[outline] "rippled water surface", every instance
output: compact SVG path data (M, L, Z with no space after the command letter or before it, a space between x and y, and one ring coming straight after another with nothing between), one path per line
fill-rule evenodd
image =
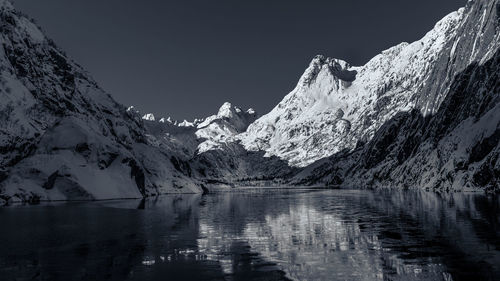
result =
M475 194L440 194L425 192L319 190L279 190L267 189L222 194L165 196L143 201L134 200L13 207L0 208L0 280L305 280L500 280L500 197Z

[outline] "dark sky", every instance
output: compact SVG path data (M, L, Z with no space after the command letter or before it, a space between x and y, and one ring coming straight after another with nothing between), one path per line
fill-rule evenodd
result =
M152 112L158 116L171 116L177 119L204 117L214 113L223 102L229 101L244 108L253 107L261 114L267 113L293 88L312 57L318 54L344 59L355 65L361 65L383 50L403 41L416 41L432 28L437 21L447 14L465 5L466 0L275 0L228 1L213 0L12 0L18 8L33 17L52 39L80 64L84 66L102 86L120 102L126 105L134 105L142 112Z

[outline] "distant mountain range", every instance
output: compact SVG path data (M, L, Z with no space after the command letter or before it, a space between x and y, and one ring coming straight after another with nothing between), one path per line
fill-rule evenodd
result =
M248 185L314 185L353 188L391 187L398 188L422 188L432 190L475 190L500 191L500 77L500 2L488 0L469 1L466 7L447 16L419 41L400 44L379 54L363 66L352 66L343 60L318 56L314 58L294 89L269 113L259 118L253 109L243 110L228 103L223 104L217 114L200 120L178 122L168 118L158 118L119 104L99 87L89 74L61 50L26 16L16 10L8 0L0 0L0 165L0 203L19 201L36 202L43 200L84 200L143 197L166 193L199 192Z

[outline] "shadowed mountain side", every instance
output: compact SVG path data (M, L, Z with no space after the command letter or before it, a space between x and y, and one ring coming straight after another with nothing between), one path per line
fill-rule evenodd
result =
M62 51L27 17L14 9L10 1L0 0L0 203L12 201L67 200L85 200L119 198L136 198L169 192L201 192L201 188L191 179L178 172L168 160L173 155L149 144L143 120L132 115L96 84L90 75Z
M456 76L448 94L435 114L424 118L419 111L401 112L384 124L377 132L372 140L351 152L342 152L307 167L290 181L295 184L316 184L355 188L394 187L405 188L423 188L435 190L484 189L488 191L499 191L500 185L500 102L500 51L497 51L489 60L482 64L474 63Z
M393 47L372 59L365 67L355 67L341 60L318 56L311 63L294 90L270 113L258 119L255 110L244 110L225 102L215 115L192 121L174 122L169 118L156 121L152 114L141 115L131 107L127 109L118 103L98 85L86 71L63 52L26 16L16 10L8 0L0 0L0 204L16 201L35 202L42 200L88 200L144 197L167 193L200 193L218 185L229 186L260 185L332 185L351 188L391 187L442 190L477 190L500 191L500 170L499 39L500 33L499 0L468 1L467 7L445 17L422 40Z
M204 188L217 185L229 186L258 185L278 185L297 172L297 168L291 167L286 161L274 156L267 156L264 151L247 151L234 136L242 132L255 120L256 115L252 110L244 111L228 103L224 103L217 114L194 122L187 126L183 126L170 122L161 122L149 120L144 120L148 133L148 144L158 147L161 151L166 151L172 155L169 160L177 171L202 183ZM139 118L140 114L135 114Z
M500 47L499 0L470 0L465 7L449 14L437 23L434 28L419 40L411 43L401 43L380 53L362 66L354 66L343 60L318 56L313 59L296 86L272 111L258 119L239 137L246 149L254 151L263 150L269 155L275 155L286 160L293 166L303 167L347 149L354 150L360 142L366 143L372 139L384 123L395 117L398 112L408 112L414 109L420 110L424 116L435 114L446 97L455 77L473 63L487 61Z
M275 156L265 157L265 152L261 151L254 152L248 151L239 143L234 142L226 144L223 150L211 150L195 156L190 162L195 167L196 177L200 177L208 184L221 183L233 186L256 185L278 185L286 181L286 179L296 173L298 169L288 165L287 161L282 160Z

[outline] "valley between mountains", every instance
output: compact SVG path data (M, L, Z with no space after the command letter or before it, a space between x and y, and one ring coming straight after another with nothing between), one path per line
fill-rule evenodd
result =
M354 66L343 60L319 55L314 57L300 78L295 89L268 113L261 116L252 109L242 109L226 101L212 116L191 121L177 121L169 117L157 117L142 109L119 104L94 81L91 75L62 50L27 16L17 11L9 0L0 0L0 204L49 200L91 200L145 197L168 193L196 193L247 186L317 186L347 188L416 188L434 191L500 191L500 0L475 0L439 21L422 39L412 43L402 43L384 51L362 66Z

